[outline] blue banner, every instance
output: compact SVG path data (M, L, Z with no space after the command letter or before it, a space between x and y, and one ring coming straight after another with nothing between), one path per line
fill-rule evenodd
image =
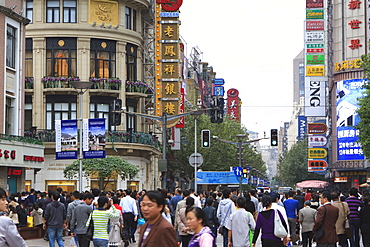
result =
M77 126L77 120L56 120L55 122L56 136L56 159L77 159L78 157L78 152L77 131L78 127Z
M197 184L239 184L239 180L240 179L235 176L234 172L197 172ZM244 180L242 180L243 184L247 184L248 182L249 181L245 178L241 178Z
M360 120L360 119L356 111L359 107L358 102L358 98L364 97L365 90L363 87L365 80L363 79L352 79L350 80L345 80L337 82L337 130L338 160L363 160L364 158L363 152L361 148L361 144L357 142L359 131L353 126L356 126Z
M307 118L304 116L298 116L298 140L301 140L305 139L305 138L307 134Z
M101 158L106 158L105 143L105 118L99 118L97 119L83 119L83 137L84 141L83 150L83 159Z

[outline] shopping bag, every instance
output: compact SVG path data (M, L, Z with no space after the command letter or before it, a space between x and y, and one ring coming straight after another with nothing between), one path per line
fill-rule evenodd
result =
M77 247L76 241L75 241L74 237L72 237L69 244L69 247Z

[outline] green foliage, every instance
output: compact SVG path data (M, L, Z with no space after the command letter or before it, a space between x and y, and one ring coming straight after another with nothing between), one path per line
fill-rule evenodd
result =
M359 141L361 144L363 152L366 157L370 157L370 95L370 86L367 82L364 86L365 90L365 93L363 97L358 99L359 103L359 107L357 110L360 119L359 123L354 127L359 130ZM370 55L362 55L361 57L362 61L361 66L364 70L364 78L370 78Z
M323 179L323 176L312 172L308 172L307 167L308 159L307 144L307 140L302 140L294 144L288 152L284 156L279 159L278 168L278 176L275 178L280 181L283 185L288 186L294 187L296 183L307 180L318 179Z
M232 144L225 143L211 138L210 144L210 148L202 148L201 143L201 132L204 128L210 130L211 137L216 136L220 139L236 142L239 140L234 136L240 134L244 134L248 135L245 128L235 121L224 118L223 123L218 124L210 123L210 119L208 115L203 114L197 117L197 152L203 156L203 163L200 168L204 171L228 171L230 166L239 166L236 154L237 152L237 146ZM188 159L191 154L194 153L194 116L186 116L185 119L186 124L184 129L181 130L181 150L176 151L172 151L172 157L169 168L171 173L176 177L180 177L188 181L192 181L194 176L194 168L189 165ZM261 154L256 154L250 146L244 144L243 157L246 163L264 173L266 170ZM247 141L249 137L245 137L243 141Z
M119 157L115 156L110 156L105 158L88 159L84 159L82 163L83 176L87 178L93 175L97 176L102 179L111 177L115 173L119 175L122 180L136 176L140 169ZM71 164L64 169L63 174L64 172L64 177L68 179L72 179L78 177L79 171L79 160L76 160Z

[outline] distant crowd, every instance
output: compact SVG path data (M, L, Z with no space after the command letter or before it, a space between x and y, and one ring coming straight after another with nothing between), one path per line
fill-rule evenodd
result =
M295 246L311 247L314 241L318 247L331 247L342 246L359 247L361 238L364 247L370 247L370 191L359 192L355 187L347 191L325 191L319 192L309 189L303 192L291 190L283 195L273 192L269 193L252 189L240 195L237 190L227 188L222 191L205 191L198 193L191 189L185 191L178 188L172 193L164 189L149 191L143 190L139 192L128 189L113 191L103 191L96 189L83 192L76 191L69 193L59 188L55 191L42 192L33 190L9 195L0 187L0 214L6 217L0 217L0 246L27 246L16 229L31 226L45 229L44 241L49 241L49 246L54 247L56 241L59 247L70 246L89 247L91 242L95 246L127 246L138 241L138 246L155 246L212 247L216 245L216 238L219 233L223 239L223 247L246 247L258 244L264 247ZM72 237L70 244L65 244L63 237L69 233ZM139 239L134 238L139 232Z

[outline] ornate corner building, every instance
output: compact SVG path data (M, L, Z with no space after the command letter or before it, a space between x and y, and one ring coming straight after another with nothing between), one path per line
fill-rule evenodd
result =
M136 190L156 188L160 183L157 162L160 153L158 138L155 134L155 127L153 123L134 115L122 114L120 122L111 111L110 104L114 99L121 99L126 111L142 113L151 113L153 108L154 60L153 1L147 0L48 0L36 1L26 0L24 10L27 18L31 20L26 29L25 60L24 72L25 76L24 124L25 134L43 140L45 147L45 158L43 170L35 175L30 170L26 177L26 185L42 190L54 189L61 187L68 192L77 189L78 180L66 180L63 176L63 169L75 160L55 160L55 120L77 119L79 115L79 107L82 103L83 118L106 118L106 156L119 156L138 167L140 171L136 177L128 181L123 181L116 177L110 177L107 189L129 188ZM78 94L70 83L74 81L90 81L94 83L83 95L83 101L79 102ZM83 189L98 187L98 180L92 177L83 183Z

